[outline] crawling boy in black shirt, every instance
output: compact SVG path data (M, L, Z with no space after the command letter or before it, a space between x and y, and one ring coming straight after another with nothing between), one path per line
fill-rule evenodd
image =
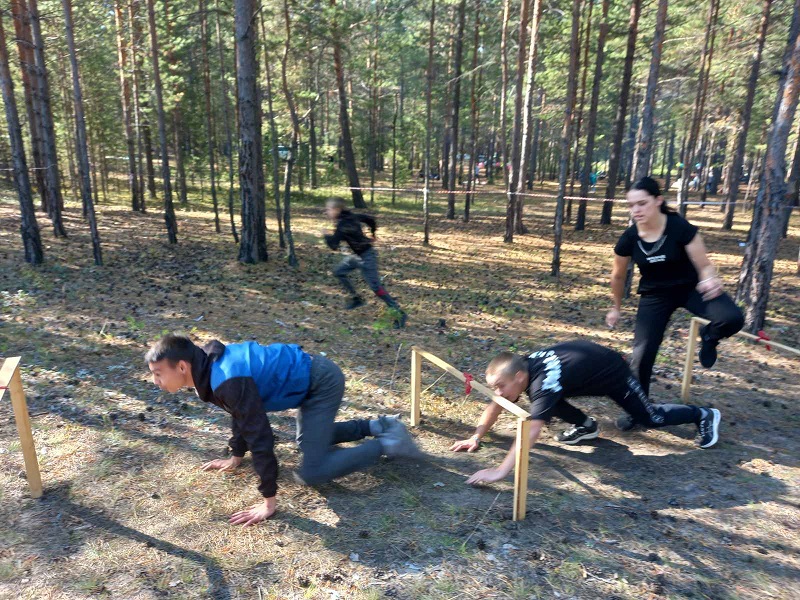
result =
M622 356L617 352L589 341L577 340L559 344L524 357L505 351L493 359L487 367L486 381L497 395L515 403L524 390L530 399L531 424L530 433L531 446L536 442L544 425L555 415L574 426L556 437L560 442L571 444L597 437L599 429L596 421L569 403L566 399L581 396L608 396L620 406L634 423L649 427L658 427L692 423L698 427L698 446L708 449L718 441L720 414L718 410L687 405L651 403ZM454 443L451 451L473 451L479 447L480 437L490 429L502 411L502 407L492 401L484 412L473 437ZM490 483L504 478L514 467L515 450L513 446L504 461L497 467L478 471L467 480L469 484Z

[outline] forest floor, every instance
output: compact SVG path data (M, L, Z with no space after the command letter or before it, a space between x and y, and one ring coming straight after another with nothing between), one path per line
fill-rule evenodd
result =
M713 450L698 450L690 427L619 433L612 424L619 411L609 399L589 398L577 401L601 420L601 438L575 447L560 446L551 437L563 426L554 421L531 453L527 519L511 522L512 479L477 489L463 483L471 472L500 462L513 438L514 420L504 415L480 451L470 455L449 453L449 444L470 435L485 401L430 365L423 367L423 425L412 432L430 458L417 462L390 461L316 489L298 486L291 476L298 463L292 413L271 416L281 467L278 514L251 529L228 525L228 516L259 499L249 457L234 474L200 472L202 462L224 455L229 432L228 415L188 393L162 394L151 382L141 355L165 331L185 332L200 340L293 342L332 358L345 372L348 384L340 418L409 412L410 347L418 344L482 380L486 363L501 349L528 351L580 336L629 352L637 298L628 301L618 330L604 327L613 244L626 224L626 211L617 204L613 226L598 226L600 204L590 204L588 229L579 233L566 226L561 280L550 277L552 202L539 199L526 209L531 233L503 245L504 196L480 196L469 223L442 219L444 197L434 198L431 246L422 247L421 199L405 195L393 206L385 194L378 197L380 263L386 286L410 313L408 328L397 332L377 300L349 313L330 271L340 255L327 250L319 236L325 190L293 205L293 227L300 269L290 269L278 248L273 209L268 211L269 263L243 266L223 217L223 234L214 234L213 215L203 206L178 208L179 244L168 245L160 212L132 213L122 203L98 207L105 266L93 265L90 239L78 205L70 203L64 216L69 239L55 239L39 212L47 263L33 268L22 261L17 202L12 192L0 193L0 356L22 355L24 381L45 488L43 499L30 499L10 407L5 398L0 408L0 593L1 599L170 598L250 599L649 598L749 599L796 598L800 569L800 361L739 339L724 342L714 370L694 369L693 402L719 407L723 416L721 440ZM775 266L767 331L775 339L800 348L800 298L795 262L800 241L800 215L796 214ZM699 226L730 291L734 288L750 218L738 213L735 231L721 232L719 210L693 207L688 217ZM670 326L657 363L653 394L657 401L677 401L690 315L680 310Z

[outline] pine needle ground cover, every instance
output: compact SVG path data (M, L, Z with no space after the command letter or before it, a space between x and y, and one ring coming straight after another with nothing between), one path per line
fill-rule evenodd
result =
M93 266L90 240L78 206L68 204L64 220L70 239L53 239L41 218L47 263L35 269L21 262L15 196L4 192L0 206L0 356L23 355L24 380L45 487L43 500L29 498L10 406L0 406L0 597L17 599L150 598L291 599L468 598L793 598L800 573L800 439L799 435L800 362L739 340L722 342L718 366L709 372L696 366L692 401L720 408L724 416L721 443L711 451L697 450L689 428L619 434L612 424L619 411L609 400L593 398L577 402L600 420L602 431L598 441L568 448L552 441L558 422L532 451L527 520L512 523L512 478L485 489L465 486L466 475L500 460L513 438L513 419L504 416L479 452L468 455L448 453L449 444L470 435L484 402L428 365L423 372L424 423L413 433L431 459L423 462L389 462L316 489L297 486L290 474L299 462L291 413L271 417L281 469L278 514L250 530L228 525L229 514L259 499L249 459L233 474L200 472L202 462L225 455L230 418L188 393L163 394L150 383L142 355L148 344L166 331L185 332L200 340L294 342L334 360L348 376L341 418L408 412L410 347L418 344L478 378L496 351L526 352L580 335L629 353L636 299L627 302L617 331L605 327L612 248L627 219L620 206L612 226L598 226L600 204L590 206L587 231L576 233L566 226L561 280L550 278L553 203L536 199L525 209L531 233L503 245L504 197L480 196L469 223L443 220L444 198L434 199L431 247L421 246L421 198L376 196L380 263L386 286L410 314L408 329L395 331L381 304L371 298L359 311L342 311L343 298L330 271L339 256L326 250L319 236L324 195L295 199L293 224L300 269L290 269L277 246L274 221L268 220L269 263L240 265L231 236L213 233L213 217L203 205L178 209L179 245L168 245L160 212L134 213L110 204L97 207L106 266ZM800 299L795 261L800 234L797 214L775 264L768 333L788 345L800 347ZM734 288L747 227L742 216L732 232L720 232L721 212L693 207L688 217L700 227L729 292ZM653 395L657 401L678 401L689 314L680 311L669 328L656 365Z

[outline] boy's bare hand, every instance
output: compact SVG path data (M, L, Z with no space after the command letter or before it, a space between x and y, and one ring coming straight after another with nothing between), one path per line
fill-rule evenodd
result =
M240 524L246 527L254 525L272 516L276 511L276 497L265 498L263 502L258 503L246 509L237 512L232 515L229 521L232 524Z
M234 470L243 462L241 457L232 456L227 459L218 459L210 461L202 465L202 471L217 470L225 472Z

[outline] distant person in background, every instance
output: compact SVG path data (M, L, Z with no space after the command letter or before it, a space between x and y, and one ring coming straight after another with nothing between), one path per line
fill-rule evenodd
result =
M609 327L615 327L619 320L628 264L632 259L639 268L641 276L638 291L641 296L636 318L631 367L648 396L653 366L668 323L674 311L682 306L695 315L712 321L701 329L702 344L699 354L701 365L711 368L717 360L717 346L720 340L733 335L743 327L743 314L725 291L716 269L709 259L698 228L666 206L657 182L649 177L644 177L634 185L627 195L627 201L634 224L627 228L620 237L614 249L615 254L611 282L613 305L605 318Z
M339 249L341 242L346 242L354 254L344 258L333 272L350 298L344 307L349 310L362 306L364 302L349 279L348 273L359 268L371 290L391 309L395 312L394 328L399 329L405 327L407 316L395 299L383 287L378 270L378 257L373 245L377 225L375 219L368 215L354 213L348 210L343 199L337 197L328 199L325 209L328 217L337 224L334 233L323 232L325 242L332 251ZM371 239L364 234L363 225L367 226L371 233Z

